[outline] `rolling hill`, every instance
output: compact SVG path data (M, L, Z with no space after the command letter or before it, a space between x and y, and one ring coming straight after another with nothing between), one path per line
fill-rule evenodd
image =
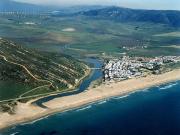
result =
M31 12L36 13L36 12L38 13L43 11L47 11L51 9L50 7L41 6L32 4L22 3L11 0L0 0L0 12L22 12L33 13Z
M69 56L57 53L53 53L39 52L38 51L25 48L13 42L6 39L1 38L0 41L0 82L12 82L16 85L20 84L31 87L31 89L23 90L25 89L20 90L20 89L13 93L12 89L4 90L6 89L0 89L0 92L3 96L3 93L9 93L10 96L5 99L0 99L1 100L7 100L11 98L14 98L30 96L52 92L57 92L63 90L68 90L74 88L85 75L87 70L87 66L83 63Z
M167 24L174 27L180 27L180 11L170 10L142 10L125 8L117 7L108 7L106 8L93 10L87 11L83 11L76 14L76 15L80 15L98 19L104 19L113 20L121 22L145 22L156 23Z

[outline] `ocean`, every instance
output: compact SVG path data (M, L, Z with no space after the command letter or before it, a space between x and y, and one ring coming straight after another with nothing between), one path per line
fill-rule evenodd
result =
M0 135L180 135L180 81L177 81L135 92L125 96L115 97L100 101L75 109L60 113L28 123L23 124L11 127L0 132Z

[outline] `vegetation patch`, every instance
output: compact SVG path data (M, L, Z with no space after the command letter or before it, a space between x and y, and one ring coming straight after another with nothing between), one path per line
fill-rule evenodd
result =
M23 47L16 43L6 39L2 38L0 40L0 87L3 89L0 89L0 101L7 100L17 99L28 96L33 96L66 90L76 86L78 82L76 82L86 75L87 66L85 64L69 56L59 53L51 53L41 52Z

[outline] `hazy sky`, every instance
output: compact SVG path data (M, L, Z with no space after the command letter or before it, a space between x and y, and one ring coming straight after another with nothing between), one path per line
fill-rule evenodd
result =
M180 0L13 0L16 1L30 3L44 5L66 6L79 5L113 5L127 7L133 8L150 9L165 9L180 10Z

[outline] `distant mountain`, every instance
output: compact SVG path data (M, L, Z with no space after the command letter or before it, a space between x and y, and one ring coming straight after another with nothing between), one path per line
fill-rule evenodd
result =
M36 12L47 11L51 8L49 8L42 6L35 5L31 4L16 2L11 0L0 0L0 12L14 12L12 11L23 12L31 13L34 12L32 13Z
M78 12L93 10L104 8L104 6L93 5L91 6L77 6L67 7L51 6L43 6L31 4L18 2L11 0L0 0L0 12L14 12L12 11L23 12L32 13L46 11L44 12L49 12L53 15L67 15Z
M92 10L88 11L84 11L80 12L77 14L75 15L80 15L97 18L105 19L114 20L122 22L145 22L158 23L167 24L176 27L180 27L180 11L170 10L141 10L125 8L117 7L107 7L107 8Z
M105 8L105 6L91 5L89 6L85 5L83 6L78 6L64 7L57 7L56 6L57 10L51 11L51 15L58 16L65 16L69 15L70 16L75 13L85 11L95 10Z

